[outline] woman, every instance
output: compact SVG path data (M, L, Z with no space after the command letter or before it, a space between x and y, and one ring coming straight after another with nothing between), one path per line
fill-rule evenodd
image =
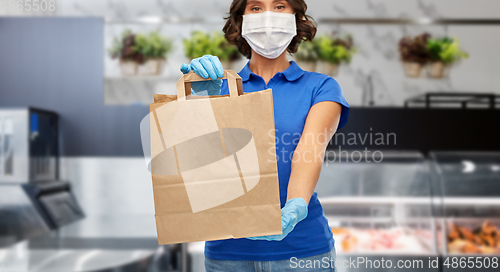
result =
M230 14L223 29L226 39L237 46L240 52L250 60L239 73L243 83L243 92L247 93L272 88L274 109L277 161L279 180L283 233L279 235L210 241L205 242L205 266L207 272L220 271L334 271L335 248L332 233L314 189L318 180L327 144L337 129L341 127L347 122L349 107L336 80L326 75L303 71L295 62L287 60L286 52L295 53L301 41L306 40L311 41L316 33L316 27L311 18L305 14L307 7L304 0L233 0L230 10ZM181 72L186 73L192 70L202 77L213 80L192 83L192 94L198 94L207 89L208 94L228 94L228 83L216 78L223 77L223 68L217 56L207 55L182 65Z

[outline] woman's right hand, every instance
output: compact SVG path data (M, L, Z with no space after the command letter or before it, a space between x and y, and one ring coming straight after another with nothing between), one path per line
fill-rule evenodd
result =
M224 77L224 71L221 63L217 56L207 55L202 56L204 57L197 58L192 60L190 64L182 64L180 71L184 74L188 74L191 70L201 77L207 79L209 78L213 80L193 82L191 84L191 93L198 96L200 92L206 90L208 95L219 95L221 90L222 83L222 79L218 79Z

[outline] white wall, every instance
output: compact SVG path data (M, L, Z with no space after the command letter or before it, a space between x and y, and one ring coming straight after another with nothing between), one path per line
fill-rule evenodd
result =
M361 99L367 76L372 74L375 96L375 104L401 106L406 98L430 91L483 92L500 93L500 66L500 54L497 46L500 42L500 25L485 26L481 25L449 25L418 26L414 25L338 25L319 24L319 33L329 33L335 30L341 33L352 33L359 51L350 65L341 67L341 73L335 78L340 82L349 103L354 106L361 105ZM143 103L149 103L152 98L151 92L174 93L174 80L179 74L178 70L180 65L188 60L183 56L182 39L188 36L191 31L196 29L208 31L221 30L223 23L221 19L228 11L231 0L145 0L139 1L125 0L58 0L57 5L57 16L101 16L113 19L120 19L150 16L205 18L215 21L207 24L165 24L161 26L161 32L176 39L176 50L169 58L165 76L172 78L171 82L160 85L145 93ZM423 17L440 18L500 18L500 0L374 0L308 0L309 14L318 20L322 18L359 17L367 18L419 18ZM398 58L397 43L402 36L419 34L426 30L436 36L446 35L459 38L463 47L471 57L453 68L449 77L440 80L430 79L424 76L418 79L410 79L405 77ZM139 31L156 29L157 25L138 25L112 24L106 26L105 48L109 47L112 37L118 34L127 27ZM105 75L118 75L118 70L116 61L105 58ZM236 65L235 70L239 70L245 64L244 60Z

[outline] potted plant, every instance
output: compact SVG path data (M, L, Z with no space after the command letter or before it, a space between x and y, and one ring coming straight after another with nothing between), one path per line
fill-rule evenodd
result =
M294 55L295 59L297 63L301 68L301 69L312 72L316 71L316 67L318 59L318 56L315 44L313 42L307 41L302 41L299 46L297 51Z
M415 78L420 76L421 70L424 64L425 64L430 60L430 56L429 52L427 48L427 42L430 36L428 33L424 33L415 37L403 37L399 42L399 49L401 60L407 76Z
M158 32L151 32L148 34L137 34L135 38L136 45L136 49L139 53L143 55L146 60L143 66L139 66L139 75L158 75L162 73L164 66L166 62L167 54L172 51L173 47L173 41L165 37L161 36Z
M241 55L236 47L230 44L226 39L220 32L215 32L211 38L212 41L210 51L212 55L218 56L224 68L224 69L233 70L234 62L241 58Z
M353 46L353 37L349 34L344 37L346 38L336 37L335 32L333 37L326 35L320 36L315 38L314 42L316 46L318 56L322 69L322 73L332 76L335 76L338 72L339 65L342 63L350 63L352 56L357 52L357 48Z
M184 39L183 42L185 54L186 58L192 59L197 58L210 53L211 41L209 34L201 31L192 31L190 39Z
M173 42L169 38L161 36L158 32L154 31L146 35L140 34L136 35L136 42L137 50L146 57L146 62L143 70L138 73L144 75L158 75L163 72L163 68L167 59L167 55L173 48Z
M225 70L226 69L233 69L233 62L239 59L241 55L236 47L230 44L221 33L215 31L213 35L204 32L198 31L193 31L190 38L183 40L185 55L187 58L192 59L200 57L207 54L218 56Z
M172 42L169 38L163 37L157 32L152 32L148 34L135 34L131 31L127 29L122 34L120 38L114 37L112 46L109 50L109 53L113 59L118 58L120 61L120 70L122 75L131 76L138 75L157 75L161 73L168 53L173 49Z
M123 31L120 38L116 37L113 40L112 46L108 51L112 59L118 58L120 67L121 74L129 76L137 74L138 65L144 63L145 60L144 55L137 51L135 45L135 35L129 29Z
M435 78L442 78L445 73L445 68L449 67L452 64L464 58L468 58L468 54L464 52L460 49L458 39L452 39L448 37L445 37L440 39L429 39L427 43L427 48L430 54L431 58L429 68L429 73L430 77Z

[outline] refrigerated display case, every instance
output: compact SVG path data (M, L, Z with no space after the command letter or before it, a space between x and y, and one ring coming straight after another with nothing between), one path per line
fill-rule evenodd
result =
M492 258L500 256L500 153L496 152L430 152L429 157L433 188L437 200L434 205L438 247L443 256L487 256Z
M439 271L427 266L429 257L437 257L438 253L436 244L435 229L432 211L431 185L429 174L429 165L421 153L414 151L389 151L379 152L379 158L353 157L354 150L340 157L335 153L335 161L330 161L328 153L316 189L330 226L334 237L338 264L344 260L361 257L376 260L383 257L387 260L392 260L392 264L396 266L397 260L411 260L422 263L422 268L412 267L417 271ZM340 266L339 271L349 271L350 269ZM362 268L358 267L351 269L358 271ZM375 271L368 267L365 271ZM406 267L404 271L413 271Z

